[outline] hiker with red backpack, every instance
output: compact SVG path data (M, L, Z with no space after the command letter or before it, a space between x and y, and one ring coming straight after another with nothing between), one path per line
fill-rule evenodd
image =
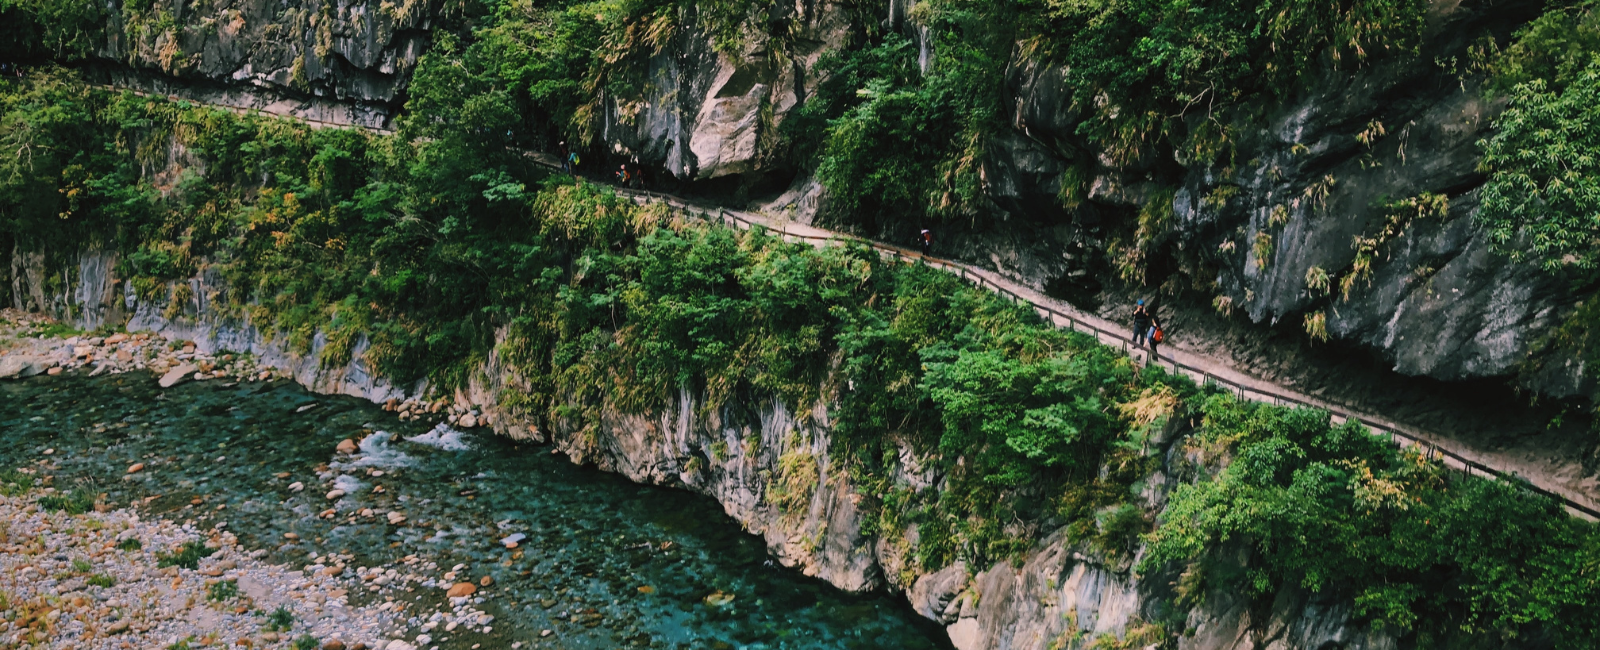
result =
M1164 333L1152 309L1147 308L1143 299L1138 299L1133 314L1133 342L1136 347L1148 343L1153 358L1158 358L1157 348L1164 338Z
M1164 339L1164 332L1158 319L1151 313L1151 326L1147 338L1148 338L1152 359L1159 360L1158 346Z

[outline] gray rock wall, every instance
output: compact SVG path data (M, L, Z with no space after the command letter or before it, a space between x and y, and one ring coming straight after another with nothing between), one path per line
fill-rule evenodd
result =
M1252 321L1300 329L1306 314L1323 313L1332 338L1376 351L1399 373L1451 380L1512 376L1545 334L1569 312L1573 299L1562 282L1527 263L1515 263L1492 250L1475 220L1478 187L1483 183L1477 140L1487 136L1501 105L1488 99L1479 84L1447 73L1431 61L1459 54L1488 25L1506 33L1531 15L1528 4L1472 1L1434 6L1420 53L1349 72L1329 73L1262 113L1252 109L1221 116L1239 134L1233 167L1184 161L1168 228L1156 236L1156 244L1205 255L1216 267L1217 292ZM1126 220L1152 196L1155 184L1145 178L1146 168L1098 167L1087 207L1071 213L1049 207L1080 119L1058 82L1060 69L1024 61L1011 72L1019 106L1011 134L995 142L992 191L998 204L1022 219L1025 233L1052 216L1066 217L1092 233L1104 218ZM1382 231L1387 213L1382 204L1428 193L1449 197L1447 214L1412 219L1400 235L1380 246L1370 276L1357 280L1346 299L1335 287L1332 295L1308 287L1307 274L1314 266L1337 278L1351 272L1357 253L1352 241ZM975 238L981 255L1041 288L1067 269L1064 241L1020 250L986 232ZM1582 394L1590 388L1579 367L1554 363L1562 369L1529 379L1530 387L1554 396ZM1266 259L1258 259L1256 241L1263 235L1272 241Z
M1335 341L1374 351L1396 372L1450 381L1511 376L1536 351L1543 336L1569 314L1574 299L1560 280L1494 253L1475 224L1478 142L1501 107L1477 85L1431 63L1460 54L1486 28L1505 35L1539 11L1537 2L1468 0L1435 5L1418 54L1325 75L1273 105L1215 115L1237 131L1232 164L1148 159L1118 167L1099 157L1085 203L1067 210L1057 197L1063 172L1088 156L1076 131L1085 115L1063 82L1064 69L1044 61L1019 58L1006 73L1013 105L1010 128L988 141L984 165L989 211L967 232L940 232L950 251L993 267L1039 288L1086 279L1115 283L1114 270L1094 264L1145 204L1171 199L1169 225L1151 239L1155 255L1199 255L1207 265L1200 277L1238 313L1257 323L1298 330L1308 314L1322 314ZM119 11L101 54L111 83L331 122L386 125L431 29L449 5L435 0L208 0L157 0L147 12ZM816 65L823 53L846 44L860 28L848 5L824 0L801 0L758 7L762 17L788 25L776 38L752 20L735 48L719 52L693 9L681 10L673 37L638 61L633 94L597 98L596 138L616 156L639 159L682 180L737 179L735 201L749 184L796 172L776 130L829 73ZM1313 267L1335 276L1349 272L1356 255L1351 241L1383 228L1382 203L1426 193L1447 195L1451 207L1444 216L1414 219L1399 237L1382 245L1371 273L1354 284L1347 297L1312 290L1305 279ZM1535 359L1542 372L1522 378L1526 386L1551 396L1587 395L1593 388L1581 365L1566 359ZM803 174L773 206L807 222L826 214L826 190ZM890 0L878 13L886 26L913 35L924 58L931 56L931 39L913 19L910 0ZM1266 260L1255 253L1258 236L1272 240ZM1357 137L1377 123L1384 132L1364 143Z
M1162 268L1183 257L1206 265L1182 285L1215 283L1205 290L1226 299L1230 312L1264 325L1301 331L1307 314L1325 314L1328 335L1345 345L1374 351L1396 373L1452 381L1513 376L1575 302L1564 282L1527 263L1515 263L1492 250L1476 222L1477 189L1484 181L1477 142L1488 135L1502 104L1489 99L1477 80L1447 72L1433 61L1464 56L1467 46L1487 29L1504 37L1539 11L1537 3L1470 0L1433 5L1419 53L1325 74L1273 102L1210 115L1234 129L1234 154L1217 161L1193 161L1167 151L1120 164L1087 147L1076 131L1088 116L1066 85L1062 67L1034 59L1016 59L1006 74L1013 112L1009 128L988 140L983 170L988 208L969 226L950 223L941 234L945 253L988 265L1040 289L1081 279L1086 272L1111 285L1119 282L1115 268L1092 261L1131 241L1138 212L1152 202L1171 217L1149 240L1150 293L1167 278ZM1412 219L1398 236L1379 246L1370 274L1355 282L1347 298L1308 287L1307 274L1315 266L1338 280L1356 261L1355 237L1372 237L1385 226L1386 204L1426 193L1448 196L1448 213ZM1525 386L1551 396L1585 395L1593 389L1578 363L1544 359L1545 372L1521 378ZM797 190L773 203L807 221L819 218L850 228L852 216L818 214L826 190L797 182ZM1087 200L1069 210L1058 197L1064 171L1088 161ZM907 2L890 2L890 20L909 11ZM1265 259L1258 259L1256 241L1269 238ZM867 233L893 238L904 232Z
M719 51L691 11L680 17L684 22L670 45L648 57L638 72L645 79L638 94L604 97L598 137L615 155L638 158L642 163L661 168L681 180L702 180L760 174L789 167L776 132L782 121L812 93L826 71L816 69L817 60L828 50L844 44L852 28L845 5L827 0L800 0L791 4L776 3L764 8L770 20L788 21L787 34L777 39L755 31L760 25L746 24L738 51Z
M775 561L853 593L883 588L904 594L916 612L945 626L958 650L1053 650L1082 647L1106 635L1119 636L1148 622L1171 617L1170 576L1139 577L1132 570L1138 556L1114 559L1068 538L1065 528L1047 533L1020 559L976 570L961 562L929 572L907 567L917 539L915 527L878 537L863 534L862 496L831 459L831 423L826 402L801 411L773 399L708 409L693 395L683 393L658 412L637 415L606 410L598 427L559 426L546 431L499 405L498 394L522 380L493 354L453 398L480 409L498 434L546 443L578 463L592 464L635 481L687 489L714 498L747 530L763 538ZM378 375L362 357L368 342L360 340L349 363L334 366L323 358L327 340L319 334L304 351L221 308L230 290L217 274L205 272L189 280L191 298L182 305L139 301L114 274L111 256L99 251L36 253L18 251L12 262L42 274L77 268L79 274L40 301L55 315L82 327L127 318L127 328L194 342L201 353L251 352L262 367L275 367L315 392L355 396L377 402L423 396L430 388L424 383L400 387ZM1204 604L1189 611L1183 625L1194 632L1176 639L1180 650L1391 650L1398 642L1355 620L1350 601L1315 597L1287 587L1267 609L1229 593L1209 593ZM943 481L931 463L903 445L893 480L917 488L936 487ZM1192 462L1178 460L1146 481L1145 506L1158 512L1172 483ZM1174 425L1151 443L1172 450L1187 431ZM803 486L785 509L774 498L775 484ZM63 260L55 267L37 260Z
M133 10L126 2L115 2L106 40L98 53L100 65L92 66L104 82L162 94L176 93L196 100L294 115L323 121L381 127L391 118L414 66L429 43L429 32L450 3L433 0L156 0L144 11Z

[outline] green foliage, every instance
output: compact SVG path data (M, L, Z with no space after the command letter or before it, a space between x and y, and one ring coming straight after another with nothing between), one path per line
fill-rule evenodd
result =
M95 494L90 491L82 489L75 489L69 492L50 494L39 497L37 501L40 507L47 510L62 511L72 515L83 514L92 510L96 499Z
M927 368L924 383L929 397L941 407L946 432L940 442L940 451L953 456L978 450L977 471L989 481L1006 486L1019 486L1042 470L1058 468L1067 472L1095 469L1099 450L1121 429L1107 413L1102 399L1103 389L1127 381L1127 374L1118 377L1117 366L1091 356L1067 354L1016 358L1002 350L954 350L940 344L922 352Z
M1588 605L1600 596L1600 538L1593 525L1567 516L1556 501L1527 492L1510 481L1452 478L1437 464L1395 448L1355 424L1332 426L1326 412L1242 403L1227 395L1214 395L1203 403L1204 427L1192 444L1202 456L1227 455L1231 460L1216 477L1176 488L1140 570L1204 560L1220 564L1219 549L1242 543L1253 555L1235 587L1265 598L1287 583L1355 599L1357 615L1394 630L1415 633L1421 647L1446 647L1454 634L1525 638L1547 634L1563 648L1588 647L1600 629L1600 620Z
M1512 87L1507 108L1495 122L1496 132L1481 143L1485 153L1481 165L1491 173L1482 191L1479 217L1495 245L1517 257L1531 254L1534 261L1553 271L1568 267L1592 271L1597 265L1596 240L1600 238L1600 225L1594 217L1600 213L1600 115L1600 57L1597 51L1570 78L1553 81L1540 77Z
M87 573L93 570L93 565L87 561L80 558L81 559L73 559L72 564L73 570L79 573Z
M295 621L295 617L292 611L285 606L280 606L266 616L267 621L264 627L267 631L274 632L287 632L292 629Z
M315 637L308 635L302 635L294 640L291 646L291 650L316 650L320 645Z
M1217 110L1259 95L1270 97L1296 89L1297 82L1329 61L1336 65L1355 65L1377 56L1412 51L1421 36L1425 4L1416 0L1377 0L1342 4L1278 0L1268 2L1141 0L1129 2L1085 2L1077 0L1047 0L1038 9L1036 46L1055 55L1064 65L1075 103L1101 118L1083 121L1079 131L1100 149L1121 161L1134 160L1170 135L1182 155L1206 161L1227 150L1227 126L1216 122Z
M24 494L31 490L34 484L34 479L32 475L22 473L12 469L0 470L0 496L14 497Z
M1166 630L1164 626L1135 618L1128 623L1120 638L1114 634L1104 634L1097 637L1084 650L1148 650L1153 649L1164 650L1175 645L1176 638Z
M137 551L142 549L142 542L136 538L130 537L125 539L124 539L116 544L116 549L128 552Z
M86 585L107 588L111 587L115 585L115 580L110 576L103 574L96 574L86 578Z
M239 593L236 580L221 580L210 585L207 590L208 599L212 601L226 601L237 597Z
M883 225L905 218L970 216L982 198L982 169L985 137L1002 125L1002 83L1016 33L1017 15L1012 6L960 0L945 0L918 6L918 19L930 26L932 59L924 70L917 45L897 32L872 36L861 48L828 54L817 66L834 71L815 95L784 126L803 157L815 155L817 178L826 185L841 214Z
M106 4L92 0L0 0L0 51L6 52L8 62L39 60L76 60L92 54L102 45L104 25L107 21Z
M1347 4L1276 0L1269 2L1141 0L1118 2L1055 0L1002 5L968 0L936 0L918 5L911 20L931 28L932 58L922 70L919 49L901 35L868 33L862 42L819 63L834 74L785 126L800 152L816 151L817 173L844 214L876 226L897 219L970 215L982 197L986 140L1008 121L1006 67L1020 55L1045 64L1060 64L1072 109L1081 116L1075 133L1051 134L1058 148L1086 152L1062 177L1061 200L1070 209L1080 204L1090 154L1102 154L1116 166L1159 156L1230 166L1235 127L1225 109L1296 90L1300 81L1328 65L1351 67L1381 56L1413 52L1421 36L1425 6L1420 0L1372 0Z
M1547 11L1518 30L1510 44L1496 56L1487 57L1479 65L1490 73L1490 82L1494 92L1501 94L1511 94L1517 86L1543 80L1550 86L1549 90L1558 92L1585 75L1595 54L1600 51L1600 13L1595 12L1595 4L1590 0L1551 2Z
M157 566L161 568L173 566L194 570L198 568L199 560L214 554L217 550L206 547L204 543L199 541L190 541L183 544L175 551L171 553L157 553Z

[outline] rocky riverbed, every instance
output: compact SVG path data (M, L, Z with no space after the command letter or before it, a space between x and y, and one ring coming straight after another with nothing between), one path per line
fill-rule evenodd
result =
M285 647L359 650L390 645L380 639L382 632L394 628L396 613L379 607L350 607L346 585L326 573L298 571L260 561L265 552L244 550L220 522L207 530L163 520L143 520L131 509L108 509L103 502L74 502L75 497L52 488L29 488L33 473L50 471L46 458L35 465L0 473L0 489L13 495L0 497L0 609L8 614L0 624L0 646L105 649L202 646Z
M0 646L143 648L219 646L469 649L508 648L948 648L943 632L889 596L854 596L776 566L760 541L740 531L715 502L700 496L630 483L619 477L574 465L544 448L489 435L480 413L442 399L373 403L353 397L314 395L244 354L199 352L185 342L139 333L77 333L13 311L0 326L0 370L18 368L0 383L0 469L15 480L3 507L15 510L5 566L32 566L50 580L0 584L9 594ZM187 543L198 558L192 567L159 566ZM128 537L142 540L135 551L117 548Z

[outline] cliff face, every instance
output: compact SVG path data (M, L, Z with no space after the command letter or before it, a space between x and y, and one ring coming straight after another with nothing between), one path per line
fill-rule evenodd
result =
M1175 193L1149 179L1150 169L1096 166L1085 205L1066 211L1057 198L1082 119L1055 66L1027 60L1014 61L1006 78L1017 109L1009 129L988 142L984 169L992 217L970 231L948 234L948 247L1044 289L1085 271L1087 258L1109 254L1112 234L1149 202L1170 202L1171 218L1148 244L1154 258L1205 250L1224 304L1253 321L1297 328L1304 314L1322 313L1329 336L1383 354L1398 372L1451 380L1509 375L1571 306L1563 287L1530 265L1513 264L1491 251L1475 223L1477 142L1498 110L1476 86L1420 62L1459 52L1475 25L1520 25L1531 6L1469 2L1437 6L1417 58L1333 74L1268 110L1216 116L1241 128L1232 169L1185 163ZM903 592L919 613L946 625L957 648L1048 648L1137 628L1143 620L1182 621L1185 650L1399 648L1399 641L1354 621L1351 603L1284 588L1270 606L1220 592L1175 615L1171 576L1135 576L1131 558L1111 558L1068 539L1064 529L1048 533L1015 565L945 567L925 575L906 567L916 528L881 536L867 534L859 493L830 460L831 426L826 406L800 412L774 401L707 409L689 393L651 414L608 413L597 431L538 430L497 405L498 388L518 380L492 356L456 398L484 409L502 435L544 441L570 457L645 482L680 487L713 497L784 564L851 591L885 588ZM104 50L105 74L122 83L342 123L386 125L441 7L428 3L217 0L206 7L157 0L173 23L123 11ZM636 155L682 179L745 181L792 171L775 131L816 88L820 54L845 42L853 21L842 4L800 2L778 11L795 25L782 39L752 39L738 51L718 51L711 37L690 26L649 59L640 95L604 98L601 137L619 155ZM15 300L92 328L111 321L198 342L202 349L249 351L314 390L385 400L427 390L388 383L362 361L360 343L348 365L324 367L322 336L301 352L212 307L229 288L206 273L190 281L191 305L141 304L113 275L113 253L16 250L11 261ZM1382 204L1425 194L1447 196L1447 206L1407 220L1347 292L1307 287L1307 274L1317 267L1337 280L1357 263L1352 241L1382 231L1390 214ZM803 174L775 205L805 220L825 218L826 191ZM1145 508L1156 513L1179 475L1182 429L1167 432L1168 464L1148 481ZM1551 395L1575 394L1586 389L1581 366L1546 362L1552 370L1531 383ZM936 487L942 479L907 448L901 452L896 481ZM887 6L889 23L916 32L926 52L926 34L907 22L909 2ZM808 498L773 503L778 481L805 488Z
M1148 163L1130 168L1097 165L1084 207L1067 212L1055 201L1082 116L1071 109L1073 99L1060 86L1061 69L1024 60L1013 66L1008 80L1017 106L1010 131L990 144L989 193L1005 216L969 235L957 246L1043 289L1084 266L1073 244L1082 241L1116 256L1105 236L1147 203L1170 201L1171 216L1144 247L1148 286L1165 283L1171 259L1201 252L1214 267L1219 311L1242 313L1252 321L1299 330L1308 315L1321 315L1333 340L1376 351L1396 372L1450 381L1513 375L1573 304L1564 284L1535 267L1495 253L1475 221L1482 176L1478 146L1501 108L1473 81L1430 63L1464 54L1470 37L1488 28L1506 34L1534 15L1531 3L1435 3L1419 53L1358 70L1326 73L1280 104L1237 109L1215 116L1238 133L1231 165L1184 162L1175 193L1162 193ZM1523 377L1528 387L1555 396L1582 394L1589 384L1578 364L1546 359L1544 373ZM1414 197L1434 197L1430 206L1391 206ZM1328 278L1322 287L1311 279L1320 273Z
M1434 4L1418 52L1310 79L1287 100L1192 117L1228 123L1237 135L1229 162L1146 159L1120 167L1102 155L1093 167L1084 204L1069 210L1060 205L1061 178L1084 147L1077 131L1085 118L1057 66L1031 59L1015 60L1007 73L1012 127L987 141L983 173L988 211L969 229L940 233L947 252L991 265L1039 288L1118 281L1106 257L1128 255L1126 237L1138 212L1153 203L1169 214L1137 252L1149 289L1165 284L1184 259L1204 259L1204 267L1185 281L1209 284L1219 310L1264 325L1300 330L1312 316L1335 342L1376 352L1397 373L1452 381L1513 376L1539 351L1542 337L1569 314L1574 300L1564 283L1530 264L1514 263L1492 249L1476 221L1479 145L1501 108L1474 79L1433 62L1464 56L1472 38L1486 29L1504 36L1537 14L1538 4L1471 2ZM686 35L678 49L651 59L652 96L612 101L605 134L621 153L636 152L681 178L702 179L785 170L782 154L766 137L825 71L812 69L809 48L836 45L849 33L841 11L827 5L803 11L806 37L734 57L714 54L705 39ZM851 215L828 215L825 189L803 174L768 208L851 228ZM1539 357L1540 372L1521 376L1524 386L1557 397L1585 394L1591 386L1578 362ZM890 2L886 18L927 48L926 30L907 21L908 3ZM869 234L894 238L908 233L893 230Z
M1134 215L1154 202L1171 213L1137 248L1147 288L1166 284L1183 259L1204 261L1185 281L1209 284L1219 310L1268 326L1300 331L1311 316L1334 342L1372 351L1397 373L1451 381L1521 375L1525 387L1556 397L1586 394L1592 388L1580 362L1542 356L1541 339L1570 313L1574 299L1563 283L1530 264L1514 263L1492 250L1477 223L1478 145L1500 108L1472 78L1434 62L1463 58L1473 38L1487 30L1504 36L1537 14L1537 2L1434 3L1418 52L1323 75L1268 106L1253 105L1190 118L1228 124L1237 136L1227 161L1144 160L1119 166L1103 155L1091 171L1084 203L1069 210L1059 200L1062 177L1083 150L1078 128L1086 117L1055 64L1016 58L1006 73L1012 124L986 142L983 173L987 213L963 231L940 232L946 251L991 265L1039 288L1120 283L1107 257L1127 256ZM384 127L402 99L408 74L428 44L429 31L456 10L451 2L217 0L204 5L178 0L157 0L143 11L124 6L114 15L98 69L111 82L332 122ZM864 19L844 4L815 0L769 6L763 15L783 31L748 23L733 44L719 45L692 9L682 12L673 36L643 60L632 94L601 97L595 128L610 152L694 181L743 201L755 187L794 178L789 191L768 206L806 221L825 219L848 228L850 216L828 214L826 189L799 170L777 130L830 73L816 65L824 53L848 44ZM916 24L913 4L897 0L882 6L883 25L911 36L925 61L931 46L927 29Z
M789 167L779 146L778 126L811 95L826 72L815 65L824 52L844 45L852 24L844 4L822 0L804 0L790 4L775 3L766 14L769 21L789 26L779 38L755 32L756 25L744 24L738 46L720 49L691 13L671 44L652 55L640 71L646 80L636 95L604 97L599 136L617 155L632 157L686 181L757 175Z
M1175 641L1181 650L1243 650L1252 648L1382 650L1402 647L1396 639L1356 620L1351 602L1285 586L1270 605L1214 588L1196 606L1175 604L1174 575L1137 576L1132 569L1139 555L1112 556L1069 538L1064 528L1047 533L1017 561L976 568L959 562L929 573L917 570L907 559L918 541L915 526L881 535L866 533L862 498L848 476L831 463L831 423L826 404L801 413L774 399L706 409L693 394L681 394L667 407L647 415L606 411L598 428L541 430L500 405L496 396L521 380L492 354L453 399L481 410L498 434L547 443L573 460L623 474L632 480L690 490L718 500L728 515L762 539L778 562L849 591L886 589L903 594L918 613L947 627L952 644L960 650L1041 650L1082 646L1104 635L1137 637L1150 620L1188 630ZM397 386L381 377L362 359L366 341L357 342L352 360L339 366L325 361L326 339L319 334L301 351L218 308L230 289L218 275L205 271L189 281L191 298L181 305L139 301L114 274L114 255L99 250L49 255L20 253L12 260L24 278L65 277L65 284L43 290L41 305L82 327L127 319L128 330L152 331L174 339L194 341L202 352L248 352L316 392L357 396L377 402L423 395L427 385ZM1143 482L1142 505L1150 513L1162 511L1170 487L1191 478L1198 461L1186 447L1187 421L1176 419L1149 442L1167 461ZM941 486L943 477L905 445L894 468L894 482L920 488Z
M340 0L329 2L318 0L154 0L146 3L122 2L106 27L106 38L93 67L107 83L161 93L177 93L202 101L295 115L323 121L377 127L385 126L402 100L409 74L430 42L430 31L448 8L441 0Z

